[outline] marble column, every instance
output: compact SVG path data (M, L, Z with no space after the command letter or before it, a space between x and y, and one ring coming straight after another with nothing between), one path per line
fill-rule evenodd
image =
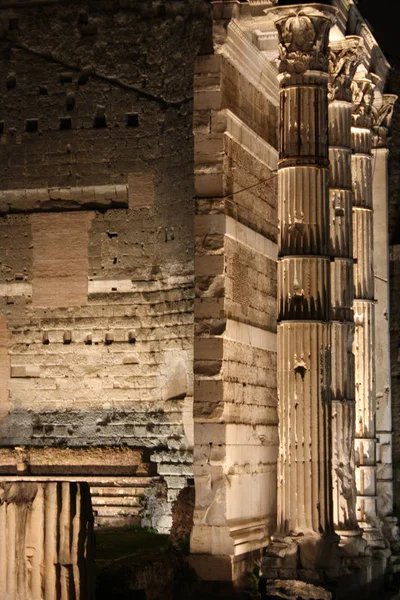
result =
M370 79L361 77L354 80L352 86L354 107L352 121L352 173L354 200L353 207L353 253L355 261L354 268L354 307L355 333L354 342L356 395L356 427L355 450L356 454L357 518L366 539L371 546L381 547L385 546L377 517L376 484L376 425L375 421L376 405L375 378L375 307L373 261L373 218L372 195L372 161L371 144L372 106L374 94L374 86Z
M353 197L351 171L352 144L351 139L352 99L351 84L360 61L363 45L360 37L350 36L343 40L331 42L330 48L328 96L329 100L329 127L328 131L330 166L330 244L329 253L332 258L330 273L331 279L331 365L332 441L333 518L336 532L340 535L342 544L346 546L362 535L356 519L356 496L354 446L355 424L355 396L354 357L352 347L354 332L353 303L353 254L352 213Z
M377 511L384 525L384 532L389 539L393 538L392 529L396 530L397 521L393 516L393 480L392 457L392 419L390 381L389 314L389 259L388 226L388 134L394 107L397 96L387 94L378 99L379 104L372 107L373 196L372 200L374 215L373 231L374 235L374 266L376 307L375 322L376 389L376 432L378 441L377 448ZM397 530L394 535L397 539Z
M329 335L330 303L329 214L328 102L327 92L328 76L328 39L330 27L334 21L335 9L325 5L315 4L284 7L270 10L278 30L280 46L280 76L279 207L278 316L278 380L280 448L278 462L278 505L276 543L289 537L300 544L311 537L321 539L333 531L331 484L331 461L330 350Z

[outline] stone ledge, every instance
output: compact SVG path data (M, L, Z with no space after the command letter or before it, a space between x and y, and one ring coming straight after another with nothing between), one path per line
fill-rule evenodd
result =
M128 191L128 184L110 185L79 187L26 189L4 190L0 191L0 215L16 213L27 213L57 211L70 211L88 209L104 210L114 208L128 208L129 204Z

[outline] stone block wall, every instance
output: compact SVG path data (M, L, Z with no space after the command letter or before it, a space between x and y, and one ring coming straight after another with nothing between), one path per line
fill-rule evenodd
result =
M196 62L194 105L196 214L195 221L195 281L196 285L194 362L195 368L194 399L195 441L194 468L196 495L193 530L191 540L192 562L201 576L207 579L236 579L243 571L247 556L265 546L276 524L276 463L278 451L276 373L277 197L276 190L276 109L278 97L271 101L264 87L255 83L229 52L231 40L240 34L229 26L224 38L217 26L221 15L228 19L231 4L223 2L214 4L214 54L199 55ZM249 42L246 51L253 51Z
M0 266L0 412L0 445L5 446L69 447L126 446L147 449L147 460L157 465L156 471L168 484L168 502L172 502L192 474L193 417L193 315L194 293L193 270L193 64L208 24L208 3L198 0L161 2L136 0L79 1L74 3L31 3L1 11L0 40L0 67L3 84L0 94ZM169 528L172 520L167 508L162 530Z

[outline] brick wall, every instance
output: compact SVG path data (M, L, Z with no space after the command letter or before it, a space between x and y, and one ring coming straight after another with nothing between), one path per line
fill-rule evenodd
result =
M170 486L168 500L172 500L192 473L193 423L191 409L193 398L193 181L192 94L194 60L207 28L208 8L206 1L82 1L1 11L0 68L3 84L0 95L0 232L0 370L11 375L0 391L1 409L9 407L0 422L0 445L16 445L85 447L107 445L145 448Z

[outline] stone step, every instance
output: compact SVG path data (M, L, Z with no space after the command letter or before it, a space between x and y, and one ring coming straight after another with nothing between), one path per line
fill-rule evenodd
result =
M105 527L123 527L135 525L140 525L141 520L139 516L132 516L128 517L126 516L120 517L116 516L112 517L108 516L97 516L95 519L95 524L96 528Z
M114 507L123 506L140 506L140 496L128 496L124 497L106 496L101 497L97 496L98 497L92 497L92 504L93 510L97 510L97 507L104 506L116 506Z
M102 496L111 496L109 497L118 496L135 496L135 497L143 495L147 488L141 485L136 487L114 486L97 486L91 487L92 501L95 497Z
M124 477L116 478L102 476L97 478L92 476L89 483L91 492L95 527L110 526L125 526L135 524L140 524L141 499L143 495L153 482L153 478L149 477Z
M114 517L114 516L118 517L127 516L129 517L134 516L138 516L140 510L140 506L97 506L93 511L96 516L105 517Z

